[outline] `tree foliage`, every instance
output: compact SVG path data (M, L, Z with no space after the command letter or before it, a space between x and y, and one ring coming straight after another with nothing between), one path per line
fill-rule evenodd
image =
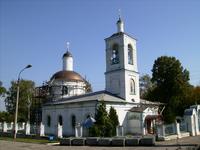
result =
M116 128L119 124L118 116L116 111L111 105L110 110L108 116L110 120L113 127L112 130L112 136L116 135Z
M168 102L168 101L172 96L176 96L184 93L184 88L186 88L189 84L189 72L181 66L181 62L174 57L162 56L155 60L152 71L152 82L156 84L158 89L161 93L159 94L160 98L163 102Z
M149 100L158 101L162 102L166 104L166 108L163 113L166 122L170 122L174 121L176 115L182 115L184 110L187 106L187 100L189 97L189 93L191 89L191 87L189 83L189 72L185 69L182 66L179 60L178 61L175 57L161 56L155 60L152 71L152 81L155 86L148 94L147 97Z
M188 101L188 105L191 105L195 103L196 104L200 104L200 86L197 86L192 88L190 101Z
M12 122L14 120L13 115L10 114L10 113L3 111L4 112L0 112L0 122L5 122L3 121L8 122Z
M4 86L3 88L3 84L0 80L0 96L4 96L6 92L6 88Z
M113 107L110 108L109 115L106 110L106 106L103 100L98 107L97 110L97 114L96 112L95 118L96 122L95 123L90 129L90 136L96 136L105 137L109 137L114 136L115 132L114 130L116 130L116 125L118 125L118 117L116 111ZM113 115L112 117L110 116Z
M151 80L151 79L150 75L146 74L142 76L141 76L139 80L140 88L140 97L145 99L147 95L150 91L151 90L152 90L154 86Z
M20 80L19 85L20 89L19 96L18 113L18 121L27 121L28 117L28 106L30 102L28 101L29 97L31 99L33 96L33 92L35 87L35 83L33 81L27 80ZM16 100L17 94L17 81L11 81L11 86L8 91L8 94L5 100L5 103L7 111L12 115L14 115L15 111Z

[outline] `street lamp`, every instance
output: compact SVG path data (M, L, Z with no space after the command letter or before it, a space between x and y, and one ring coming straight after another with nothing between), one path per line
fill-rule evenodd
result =
M23 71L28 68L31 68L32 66L33 65L28 65L20 71L18 75L17 86L17 95L16 104L15 113L14 128L14 139L16 139L17 129L17 124L18 110L19 95L19 90L20 76Z

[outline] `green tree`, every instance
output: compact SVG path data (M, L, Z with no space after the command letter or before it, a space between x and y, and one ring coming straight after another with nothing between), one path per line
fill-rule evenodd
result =
M112 129L112 136L115 136L116 134L116 128L119 124L118 116L116 111L111 105L110 109L109 114L108 116L111 122L113 128Z
M7 88L3 87L3 84L0 80L0 96L4 96L6 93L6 89Z
M163 113L165 121L168 122L173 122L175 118L176 115L182 115L184 110L187 106L187 102L186 104L188 94L191 88L190 84L189 83L189 72L185 69L182 66L179 60L178 61L175 57L161 56L155 60L152 71L152 81L155 86L152 91L148 92L147 98L150 100L160 101L161 102L166 103L166 107Z
M5 122L3 121L8 122L12 122L14 118L13 117L10 113L3 111L4 112L0 112L0 122Z
M148 92L154 88L152 87L154 87L152 82L151 79L150 75L146 74L144 75L142 75L139 80L140 88L140 97L145 99L146 98L148 93L150 93Z
M28 99L33 97L33 92L35 87L35 83L33 81L27 80L20 80L19 86L20 88L19 96L18 113L18 121L27 121L28 119L28 110L29 100L31 100L32 99ZM12 115L14 115L15 111L16 100L17 92L17 81L11 81L11 86L8 91L7 94L7 96L5 100L5 103L7 111Z
M190 101L188 102L189 104L188 105L200 104L200 86L195 86L197 87L193 87L191 93Z
M106 106L104 102L105 101L101 101L99 107L98 105L97 111L95 117L96 122L95 123L90 129L90 135L93 136L108 137L112 136L112 129L113 127L109 117L108 118L108 114L106 110Z

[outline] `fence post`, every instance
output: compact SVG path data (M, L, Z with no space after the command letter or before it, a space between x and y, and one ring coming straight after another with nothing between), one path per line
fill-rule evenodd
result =
M165 127L163 123L161 126L161 133L164 138L165 136Z
M75 127L75 137L82 137L82 127L79 122Z
M12 122L11 122L11 129L12 131L14 127L14 123Z
M16 134L17 134L19 127L19 123L16 123L16 130L15 128L16 132L15 130Z
M159 125L157 126L158 136L165 137L165 128L164 124Z
M181 138L180 127L180 123L175 122L175 127L176 133L178 138Z
M62 138L63 137L62 132L62 127L58 122L57 129L57 136L58 138Z
M26 135L30 135L30 123L28 121L25 126L25 133Z
M25 122L22 122L22 130L26 129L25 128Z
M116 126L116 136L119 136L119 133L118 126Z
M3 132L7 132L7 123L5 122L3 122Z
M198 135L200 134L199 131L200 133L199 129L199 125L198 116L197 110L194 116L194 120L195 128L195 134Z
M40 128L39 128L40 130L39 134L41 135L39 136L45 136L44 131L44 126L42 122L40 124Z
M123 126L117 126L116 129L116 136L123 136L124 134Z

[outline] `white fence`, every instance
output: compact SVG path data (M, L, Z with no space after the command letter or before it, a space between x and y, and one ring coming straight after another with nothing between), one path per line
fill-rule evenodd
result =
M0 122L0 130L2 133L3 129L3 124L4 123Z
M172 124L166 125L165 126L165 135L171 135L176 134L175 124L173 122Z
M196 127L195 129L195 127L191 125L190 126L187 124L190 124L191 120L190 121L182 119L180 123L175 122L175 123L164 125L157 126L157 135L159 139L163 140L167 140L180 138L190 136L190 135L192 136L199 135L199 130L198 132Z
M33 124L29 125L31 124L27 123L21 122L23 123L18 123L16 126L17 133L32 134L40 134L40 127L38 124L38 126L35 124L31 125ZM14 124L13 122L9 123L4 122L0 122L0 132L4 132L11 133L14 131Z
M180 131L183 132L187 132L188 130L187 123L185 122L181 122L180 125Z

